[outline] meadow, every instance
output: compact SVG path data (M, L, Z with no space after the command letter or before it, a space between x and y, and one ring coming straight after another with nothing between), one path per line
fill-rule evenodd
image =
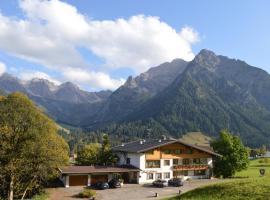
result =
M260 159L252 160L248 169L240 172L236 173L235 177L231 178L226 181L222 183L214 184L195 189L183 194L183 195L165 199L166 200L221 200L219 199L226 200L242 200L246 199L251 200L270 200L270 159L264 159ZM259 170L261 169L265 169L265 175L261 177Z

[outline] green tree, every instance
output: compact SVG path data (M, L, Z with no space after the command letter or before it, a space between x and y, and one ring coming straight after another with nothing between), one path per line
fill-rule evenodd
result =
M101 147L101 145L97 143L94 143L86 145L79 150L78 151L76 160L76 164L79 165L94 165L98 163L99 161L99 154Z
M102 165L112 165L116 163L117 162L117 158L116 155L113 154L110 143L109 138L107 134L104 134L103 137L102 145L99 158L99 164Z
M266 146L264 145L263 145L258 149L258 153L263 156L266 154L267 150Z
M235 172L243 170L247 168L249 163L248 157L248 153L246 148L242 143L239 137L235 136L234 136L227 131L223 129L220 133L220 137L212 142L211 144L215 152L216 152L222 155L221 157L215 157L213 161L214 167L214 172L215 176L220 177L226 178L231 177L235 174Z
M54 122L45 115L24 95L20 93L14 93L0 99L0 195L2 198L11 200L20 198L23 199L27 196L31 196L34 191L38 191L42 183L57 174L57 168L68 163L68 147L65 141L57 133L57 128Z

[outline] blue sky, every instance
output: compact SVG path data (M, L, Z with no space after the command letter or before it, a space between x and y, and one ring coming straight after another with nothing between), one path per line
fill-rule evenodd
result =
M26 80L35 77L47 78L57 83L67 81L75 82L83 88L88 90L115 89L130 75L134 76L162 62L169 61L177 57L189 60L203 48L211 49L216 53L243 60L250 64L264 69L270 73L269 57L270 47L270 1L265 0L255 1L248 0L228 1L221 1L207 0L203 1L189 0L184 1L174 0L163 1L149 0L117 0L113 1L75 0L58 1L24 0L20 1L14 0L1 0L0 7L1 12L0 23L0 74L4 64L6 71Z

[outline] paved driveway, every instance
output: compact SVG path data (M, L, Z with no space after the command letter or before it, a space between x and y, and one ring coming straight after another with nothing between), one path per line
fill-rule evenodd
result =
M222 180L215 179L211 180L207 179L203 179L201 180L194 180L185 182L184 187L175 187L155 188L151 186L145 186L137 184L125 184L122 188L116 189L101 190L97 190L97 200L142 200L161 199L165 197L176 196L179 192L180 189L182 193L191 190L205 185L222 181ZM69 200L80 199L74 196L83 190L83 187L72 187L68 188L62 188L48 189L51 195L49 200ZM155 193L159 194L158 198L154 197Z

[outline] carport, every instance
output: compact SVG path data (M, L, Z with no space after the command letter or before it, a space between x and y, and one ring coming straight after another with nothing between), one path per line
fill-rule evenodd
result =
M140 169L137 168L131 165L124 165L115 167L103 166L70 166L58 169L61 173L61 177L60 178L66 187L73 186L90 186L98 182L106 182L110 180L114 177L119 175L124 179L125 183L130 183L128 182L136 183L138 182L139 174Z

